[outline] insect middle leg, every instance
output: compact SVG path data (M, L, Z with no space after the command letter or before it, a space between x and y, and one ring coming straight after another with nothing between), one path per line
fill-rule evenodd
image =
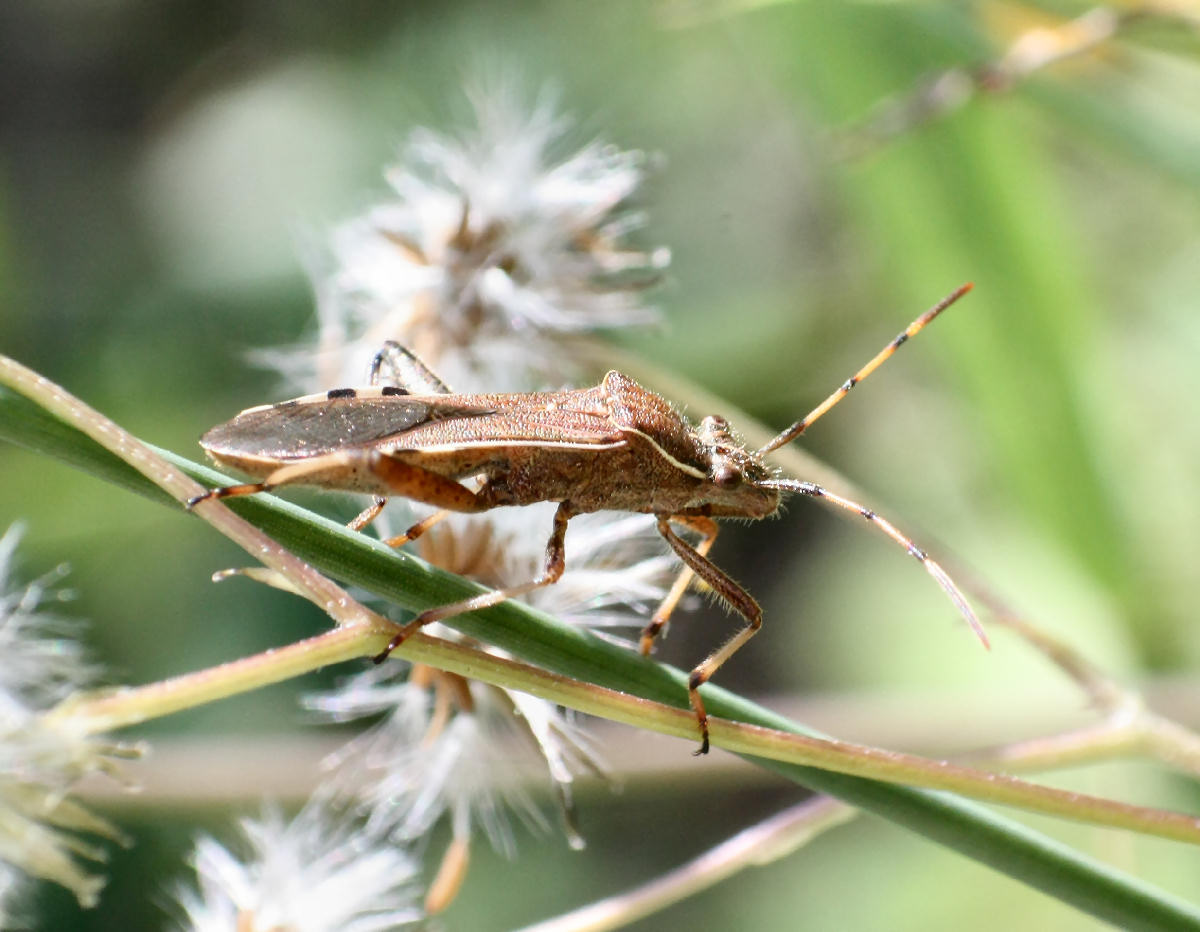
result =
M362 531L377 519L382 512L387 503L388 499L380 496L375 496L372 504L363 510L345 526L349 529L355 531Z
M701 736L701 747L695 752L698 756L709 751L709 734L706 710L698 689L761 628L762 614L760 606L744 589L702 553L678 536L670 527L671 521L690 525L692 517L660 515L656 518L659 531L690 570L707 583L723 602L745 620L746 624L724 644L712 652L690 672L688 685L689 701L696 716ZM706 542L711 546L711 538L705 538L700 547Z
M450 388L418 357L409 349L392 340L388 340L374 358L368 373L369 384L373 386L383 384L391 385L410 394L451 394ZM392 378L383 377L383 369L386 364L392 372Z
M397 548L418 538L438 523L448 517L451 512L447 509L443 509L414 524L401 534L386 538L382 541L389 547ZM362 531L377 519L388 502L387 498L376 496L373 503L346 525L349 530Z
M546 545L544 570L539 577L529 582L484 593L459 601L424 611L403 627L374 659L376 663L381 663L410 636L432 622L489 607L557 582L565 570L565 535L568 522L577 512L569 502L560 502L555 514L552 533Z

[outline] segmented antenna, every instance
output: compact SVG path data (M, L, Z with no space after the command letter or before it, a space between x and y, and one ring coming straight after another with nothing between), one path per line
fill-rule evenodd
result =
M837 404L856 385L868 376L893 354L902 344L915 335L943 311L972 289L974 283L966 283L921 315L848 380L806 416L792 425L759 450L756 455L763 456L785 445L800 436L805 430Z
M836 506L858 514L904 548L908 553L919 561L944 591L986 648L991 645L978 618L964 596L941 566L886 519L861 504L831 492L812 482L785 479L763 480L761 487L772 488L824 500Z

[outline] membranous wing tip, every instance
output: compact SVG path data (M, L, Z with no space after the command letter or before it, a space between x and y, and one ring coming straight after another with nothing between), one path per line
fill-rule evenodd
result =
M229 421L211 429L200 440L202 447L215 457L254 457L260 459L290 460L358 447L381 446L409 430L434 420L483 417L494 412L487 407L445 403L446 396L413 396L386 389L337 389L276 404L247 409Z

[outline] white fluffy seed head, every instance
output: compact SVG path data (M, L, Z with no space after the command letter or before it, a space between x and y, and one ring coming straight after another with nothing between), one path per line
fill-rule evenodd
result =
M475 124L452 135L421 128L412 132L386 176L394 196L332 231L330 268L315 275L320 329L317 346L262 353L259 357L311 391L357 384L384 340L398 340L431 364L455 390L521 390L561 382L573 373L567 342L581 332L657 322L657 312L643 301L647 287L657 282L670 259L666 249L643 250L629 244L630 234L643 224L642 214L631 206L647 172L644 154L594 141L572 149L568 142L571 121L561 115L551 93L544 93L530 105L509 81L499 80L488 89L470 92Z
M207 836L197 840L191 860L195 873L194 882L180 887L176 895L186 920L179 926L192 932L230 932L235 929L256 932L384 932L419 921L416 861L396 842L369 834L351 815L316 800L288 821L277 809L268 807L261 816L242 820L238 842L228 847Z
M15 552L22 530L15 525L0 537L0 670L0 867L0 913L11 912L11 898L20 894L23 876L43 878L67 887L85 907L95 905L105 880L85 869L80 860L102 861L105 852L80 836L91 835L119 838L117 830L76 803L68 794L75 783L89 771L111 771L110 753L123 750L98 740L66 714L47 714L49 710L89 682L97 671L84 661L82 648L70 636L71 624L45 610L45 604L62 596L52 585L64 574L61 568L26 585L14 580Z

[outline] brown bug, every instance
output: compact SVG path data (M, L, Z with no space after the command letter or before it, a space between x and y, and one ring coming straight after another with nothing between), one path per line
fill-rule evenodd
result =
M685 565L668 594L641 634L640 649L646 655L696 575L746 624L691 671L688 691L706 753L709 746L707 716L698 690L761 626L761 609L753 597L706 557L718 534L717 517L760 519L776 514L784 492L822 499L866 518L923 564L986 645L986 635L964 597L941 567L882 516L813 483L776 477L763 458L795 439L908 340L973 286L967 283L924 313L816 408L756 452L742 447L724 419L710 415L694 426L666 401L617 371L609 371L595 387L557 392L455 395L411 353L391 343L375 358L370 380L377 383L385 363L394 370L397 384L363 389L341 389L247 410L207 432L199 441L211 458L262 480L211 491L189 502L261 492L291 483L375 494L377 501L350 524L359 530L377 517L388 495L399 495L443 509L388 543L396 546L418 536L451 511L471 513L544 501L559 502L539 578L422 612L400 630L376 660L381 661L415 631L434 621L483 608L556 582L563 573L565 529L572 516L604 509L655 514L659 531ZM701 535L695 547L676 534L672 523ZM475 490L462 482L479 478Z

